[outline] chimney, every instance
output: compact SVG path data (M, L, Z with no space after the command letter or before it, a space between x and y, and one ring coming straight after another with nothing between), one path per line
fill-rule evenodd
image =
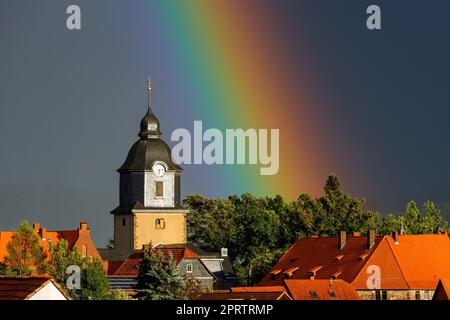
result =
M399 244L398 239L398 231L394 231L393 233L392 231L392 236L394 243L394 244L398 245Z
M375 231L373 230L369 230L367 234L367 250L370 250L375 242Z
M36 233L38 233L40 229L40 224L39 223L35 223L34 225L33 223L33 228Z
M39 234L41 238L44 238L44 236L46 232L46 228L40 228L39 230Z
M79 230L86 231L88 230L88 223L85 221L81 221L80 224Z
M346 242L346 233L345 231L341 231L339 232L338 245L338 250L341 251L342 251L345 246Z

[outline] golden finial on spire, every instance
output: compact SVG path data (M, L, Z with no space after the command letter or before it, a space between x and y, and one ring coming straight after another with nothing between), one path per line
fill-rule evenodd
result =
M147 91L151 91L151 79L150 75L148 75L147 86Z

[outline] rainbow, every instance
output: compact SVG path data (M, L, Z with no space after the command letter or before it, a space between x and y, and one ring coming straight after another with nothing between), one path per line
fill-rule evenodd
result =
M333 168L327 168L325 160L330 157L326 140L321 133L321 121L314 111L316 106L311 95L303 89L310 79L313 70L292 70L290 60L303 58L290 56L289 44L278 38L279 18L267 6L263 8L248 1L163 1L147 3L145 9L150 15L149 19L158 19L160 29L172 67L179 72L178 76L186 86L180 89L193 106L189 111L199 113L205 126L219 128L280 128L280 170L276 176L260 176L258 166L239 165L229 166L216 166L217 177L211 177L211 181L220 181L225 194L249 192L258 195L272 195L279 194L289 199L296 199L300 193L307 192L315 195L319 194L327 175ZM306 47L308 37L301 35ZM305 49L305 55L311 54Z

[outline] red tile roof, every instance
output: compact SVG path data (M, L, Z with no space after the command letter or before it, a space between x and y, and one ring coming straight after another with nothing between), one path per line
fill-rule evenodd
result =
M349 283L359 290L368 290L370 277L373 273L373 268L378 267L380 271L380 289L423 289L434 290L440 278L450 278L450 240L447 234L430 234L426 235L398 235L398 243L394 243L391 236L377 237L371 250L367 250L367 237L362 236L354 237L348 237L346 244L342 251L338 251L338 237L308 238L298 240L277 263L258 285L280 285L284 279L307 279L314 277L314 279L342 279Z
M123 276L134 277L138 276L139 272L139 267L144 257L144 251L140 250L133 253L118 267L115 265L115 270L111 269L111 273L108 266L108 275L113 276ZM159 247L152 250L155 252L161 252L163 256L167 256L172 255L174 260L177 265L184 259L200 259L198 255L190 249L185 247L179 248L173 248ZM114 262L118 264L120 262Z
M107 274L109 275L113 275L120 267L124 262L124 260L119 260L113 261L115 260L111 260L107 261L107 263L108 268L107 269Z
M59 239L63 238L64 239L68 242L68 247L71 251L79 237L79 230L67 230L65 231L56 231L58 238Z
M283 285L277 286L235 287L228 291L224 291L209 293L202 296L200 300L293 300L360 300L359 296L354 288L346 282L341 280L284 280Z
M369 252L367 249L367 237L363 236L348 236L345 247L340 252L338 249L338 237L332 237L304 238L297 241L273 267L272 271L283 270L278 275L267 274L257 286L276 285L280 285L287 277L290 279L310 279L310 275L309 271L315 270L314 279L329 279L333 276L351 283L366 263L358 258L363 254L372 255L384 237L375 237L375 243ZM335 258L341 256L339 260Z
M42 276L38 277L0 277L0 300L25 300L29 298L32 294L52 280L47 276ZM63 292L64 296L67 294Z
M118 267L114 273L110 274L108 272L108 275L135 277L138 276L139 272L139 267L144 257L144 253L143 251L140 251L133 253ZM108 270L109 272L109 267Z
M342 280L283 280L288 293L294 300L361 300L355 289L348 283Z

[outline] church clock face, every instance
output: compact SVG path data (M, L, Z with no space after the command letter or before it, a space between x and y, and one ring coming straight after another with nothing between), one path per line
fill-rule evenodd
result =
M156 176L160 177L164 175L165 171L165 168L162 164L158 163L157 163L152 166L152 170Z

